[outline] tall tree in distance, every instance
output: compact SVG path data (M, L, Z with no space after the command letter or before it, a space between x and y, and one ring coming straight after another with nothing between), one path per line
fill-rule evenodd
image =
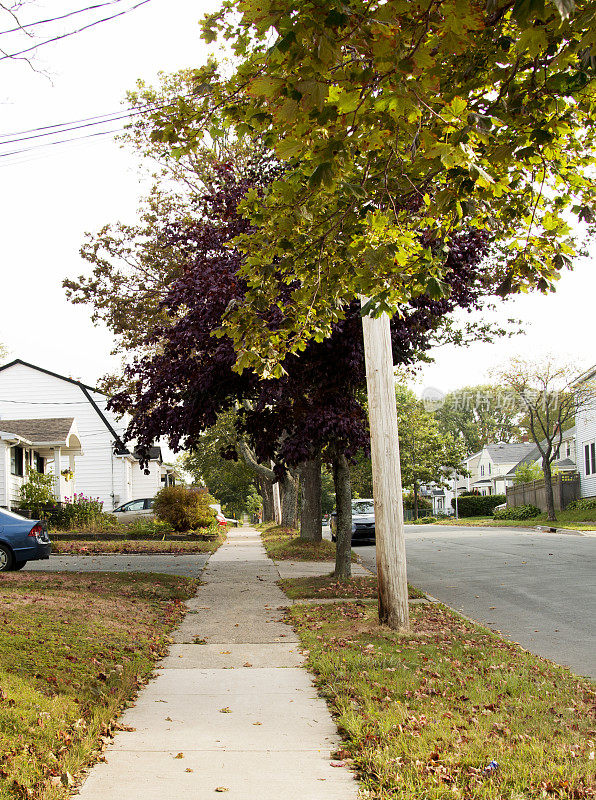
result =
M508 388L518 402L524 414L529 433L535 443L540 454L546 489L547 520L556 521L552 480L552 462L557 459L562 440L563 432L573 424L576 412L592 406L596 398L596 387L593 381L577 383L584 370L566 360L548 356L541 359L531 360L516 358L494 372L500 383Z
M442 402L442 406L434 412L441 431L461 440L467 455L477 452L487 444L498 442L521 442L522 432L520 425L521 415L518 404L511 401L511 395L498 386L487 384L462 387L447 394Z

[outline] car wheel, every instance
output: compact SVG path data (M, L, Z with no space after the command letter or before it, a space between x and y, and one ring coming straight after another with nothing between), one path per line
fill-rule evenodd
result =
M0 571L8 571L12 569L14 560L12 553L9 548L3 545L0 545Z
M19 570L23 568L27 563L27 561L16 561L13 568L15 570Z

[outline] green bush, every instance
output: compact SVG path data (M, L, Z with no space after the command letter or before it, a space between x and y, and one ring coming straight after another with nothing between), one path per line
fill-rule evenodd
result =
M213 499L205 492L179 485L162 488L157 494L154 501L153 510L158 518L171 525L176 532L181 532L209 527L215 523L215 511L208 505Z
M458 498L458 513L460 517L488 516L492 515L495 507L507 501L505 495L460 495ZM453 508L455 508L455 497L452 501Z
M424 517L420 517L416 520L412 521L412 524L416 524L420 525L425 524L432 524L437 522L438 521L436 517L432 516L426 516Z
M409 509L414 509L414 495L412 491L404 494L403 501L404 508ZM432 502L426 498L419 495L418 498L418 507L419 511L423 510L432 509Z
M28 466L27 473L27 482L21 486L20 491L19 505L20 509L29 510L38 518L42 516L45 508L49 505L55 505L54 490L54 476L50 474L42 474L33 469Z
M596 497L589 497L576 500L571 502L567 505L566 510L572 511L570 510L586 511L596 509Z
M530 504L511 507L494 512L494 520L523 520L535 518L542 513L540 509L535 506Z

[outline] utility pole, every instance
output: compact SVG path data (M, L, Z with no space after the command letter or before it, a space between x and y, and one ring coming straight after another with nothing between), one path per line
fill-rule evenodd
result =
M458 509L458 505L457 482L457 472L454 472L454 502L455 518L459 520Z
M390 320L387 313L378 318L362 317L368 396L375 522L377 570L380 622L394 629L407 630L409 626L409 617L401 476L393 363L390 330ZM361 302L363 307L367 300L363 297Z

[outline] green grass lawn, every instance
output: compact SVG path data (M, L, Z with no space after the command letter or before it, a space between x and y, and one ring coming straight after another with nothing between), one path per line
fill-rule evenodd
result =
M335 544L326 540L316 543L301 540L296 530L273 525L261 526L261 537L268 556L275 560L312 561L335 561ZM356 562L357 558L352 552L352 560Z
M579 530L596 530L596 510L589 510L565 511L557 512L557 521L553 523L547 521L545 513L531 519L522 521L510 520L495 520L491 517L473 517L456 519L452 517L438 520L436 524L443 525L458 525L478 527L520 527L531 528L538 525L569 528Z
M373 599L377 597L377 580L376 576L364 577L354 577L346 581L338 581L332 576L325 576L303 577L279 580L278 584L289 598L294 599L319 598L352 598ZM408 584L409 595L410 599L424 597L424 593Z
M104 541L92 540L68 541L52 540L52 552L58 554L74 554L78 555L97 554L177 554L214 553L225 539L225 534L221 534L210 540L182 541L152 540L133 540L117 539Z
M150 674L157 659L167 650L167 635L184 615L183 601L195 594L197 582L187 578L155 574L81 573L2 573L0 580L0 798L4 800L51 800L70 797L70 786L84 767L98 758L116 724L114 719Z
M360 776L364 795L371 800L587 800L596 794L595 725L596 692L594 684L531 654L436 604L411 607L412 633L401 635L377 624L376 609L368 604L354 602L320 606L294 605L289 612L308 654L308 664L337 721L344 743L334 757L350 764ZM496 772L484 772L491 761L499 763Z

